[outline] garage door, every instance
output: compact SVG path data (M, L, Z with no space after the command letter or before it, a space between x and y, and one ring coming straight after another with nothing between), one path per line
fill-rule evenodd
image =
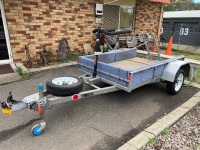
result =
M174 38L173 43L175 44L188 45L192 45L194 46L198 45L199 42L198 41L199 31L198 26L198 22L191 22L187 23L181 22L183 23L175 22L173 28L174 34Z
M164 42L168 43L166 42L168 42L170 37L172 34L172 27L170 26L170 22L163 22L163 34Z

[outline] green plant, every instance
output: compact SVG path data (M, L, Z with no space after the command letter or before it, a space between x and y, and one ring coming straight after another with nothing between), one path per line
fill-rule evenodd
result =
M152 147L154 147L152 146L156 143L154 139L150 138L147 144L147 146Z
M191 82L188 84L184 84L184 87L190 88L192 86L191 83Z
M76 53L70 52L69 59L73 61L76 61L78 59L79 53Z
M177 52L173 52L174 55L181 55L181 53Z
M200 150L200 144L196 144L195 148L198 150Z
M164 135L169 135L170 134L170 130L167 128L165 128L161 133Z
M29 75L26 71L25 73L21 67L17 67L16 71L22 78L23 79L28 79L29 77Z
M199 67L196 75L197 78L200 78L200 69Z
M195 52L189 51L183 51L175 49L173 49L173 55L184 55L186 58L198 60L200 61L200 54Z
M78 59L79 53L77 52L70 52L70 60L75 61Z

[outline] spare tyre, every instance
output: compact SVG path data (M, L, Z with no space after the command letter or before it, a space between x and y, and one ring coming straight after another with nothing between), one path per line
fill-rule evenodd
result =
M58 77L50 79L46 82L46 86L48 93L53 94L51 95L62 96L70 96L78 93L82 91L83 87L83 83L82 79L81 79L77 77L71 76L68 76L64 77Z

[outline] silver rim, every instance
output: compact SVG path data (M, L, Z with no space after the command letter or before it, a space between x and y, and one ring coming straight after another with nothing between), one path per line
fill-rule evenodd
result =
M79 81L75 78L71 77L58 77L60 78L56 78L52 80L52 83L56 85L71 85L76 83Z
M184 77L182 73L180 73L177 78L176 80L175 87L175 91L179 91L183 83L183 81Z

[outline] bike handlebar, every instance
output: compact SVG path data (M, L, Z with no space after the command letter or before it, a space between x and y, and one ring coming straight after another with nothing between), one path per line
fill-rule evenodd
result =
M100 29L100 33L103 33L107 35L114 35L123 34L130 33L133 31L131 30L127 30L117 31L113 31L113 29L107 30ZM94 29L93 32L94 33L98 32L98 29Z

